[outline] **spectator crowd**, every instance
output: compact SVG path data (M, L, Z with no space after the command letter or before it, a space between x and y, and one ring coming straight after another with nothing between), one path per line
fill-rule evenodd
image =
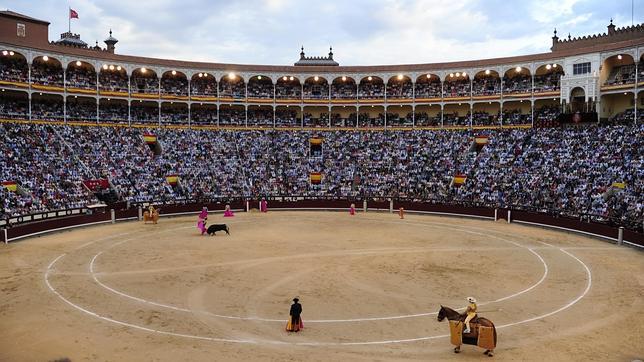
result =
M365 197L393 197L449 203L471 203L491 206L519 208L598 220L616 219L633 228L641 230L644 204L644 126L640 124L603 126L593 125L572 126L567 128L495 130L417 130L368 132L315 130L304 131L252 130L141 129L114 127L82 127L0 123L0 167L3 171L3 181L16 181L20 186L20 192L1 191L0 217L86 205L95 202L95 196L83 187L81 180L107 178L120 200L133 202L154 201L195 200L219 197L303 196L344 198ZM160 154L153 153L143 140L143 133L155 133L163 148ZM476 148L473 140L481 131L490 139L482 149ZM455 174L467 175L467 181L460 187L454 187L451 180ZM173 187L164 179L167 174L179 174L180 185ZM323 175L321 184L311 184L308 177L314 171ZM323 138L321 149L313 150L309 142L314 136ZM260 122L270 117L258 111L251 119ZM612 187L613 182L624 182L627 186L623 189ZM404 125L409 119L400 117L395 121ZM483 119L486 114L477 114L475 119Z

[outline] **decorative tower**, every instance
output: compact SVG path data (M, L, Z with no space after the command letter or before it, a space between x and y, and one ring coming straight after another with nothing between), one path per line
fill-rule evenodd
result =
M339 66L339 63L333 60L333 56L332 47L330 47L329 53L327 57L317 56L308 57L305 55L303 46L302 46L300 55L300 59L293 65L298 66Z
M557 35L557 31L555 27L554 32L554 36L552 38L552 44L551 51L554 51L556 49L557 45L559 39Z
M610 23L607 27L608 31L608 35L613 35L615 32L615 28L616 28L614 24L613 25L613 20L611 17L610 22Z
M115 49L115 45L118 41L117 39L112 36L112 30L110 29L108 38L104 40L107 46L107 51L111 53L114 53Z

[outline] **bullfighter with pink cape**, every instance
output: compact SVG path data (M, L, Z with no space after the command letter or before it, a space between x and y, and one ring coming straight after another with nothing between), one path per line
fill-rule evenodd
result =
M349 211L350 215L353 215L351 216L355 215L356 208L355 210L355 204L352 203L350 206L350 210Z
M260 212L266 213L267 211L267 200L266 202L265 198L262 198L261 202L260 200Z
M206 226L206 222L208 215L208 211L207 207L203 207L203 208L198 217L198 221L197 226L200 231L201 231L201 235L203 235L207 232Z
M230 207L231 206L227 204L225 207L224 215L222 216L227 217L234 217L234 214Z

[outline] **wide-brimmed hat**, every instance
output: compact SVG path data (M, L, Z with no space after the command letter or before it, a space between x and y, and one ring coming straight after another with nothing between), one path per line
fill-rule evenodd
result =
M467 301L471 303L476 303L476 299L473 297L467 297Z
M299 300L298 296L297 298L296 296L294 299L293 297L293 302L298 302Z

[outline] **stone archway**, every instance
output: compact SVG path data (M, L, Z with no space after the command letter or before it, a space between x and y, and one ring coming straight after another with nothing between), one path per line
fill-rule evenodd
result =
M570 104L571 112L574 113L578 112L583 113L586 111L586 93L584 88L580 87L576 87L571 90L570 97Z

